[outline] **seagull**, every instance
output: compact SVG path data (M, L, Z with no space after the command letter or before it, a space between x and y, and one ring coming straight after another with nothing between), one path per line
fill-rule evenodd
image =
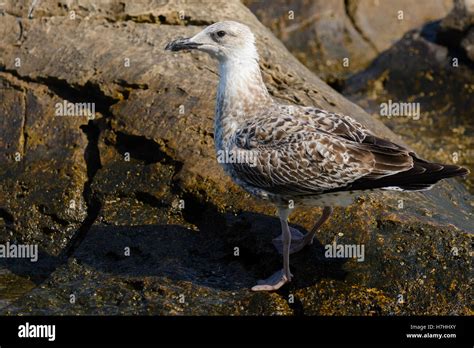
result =
M216 102L214 126L214 138L216 154L229 153L234 155L233 160L221 163L225 172L240 186L255 197L269 201L276 206L281 224L281 236L272 240L274 245L283 258L283 268L264 280L259 280L252 290L257 291L275 291L293 279L290 270L290 255L311 244L317 231L330 216L334 206L348 206L364 191L378 189L404 191L415 191L426 190L441 179L468 175L467 169L454 165L433 163L422 159L410 149L379 137L349 116L327 111L313 106L285 105L272 98L263 81L259 64L259 57L255 43L255 38L248 26L234 21L224 21L212 24L191 38L179 38L167 44L165 49L170 51L197 50L207 53L219 62L219 81ZM309 233L304 234L287 224L292 208L318 206L323 208L322 214Z

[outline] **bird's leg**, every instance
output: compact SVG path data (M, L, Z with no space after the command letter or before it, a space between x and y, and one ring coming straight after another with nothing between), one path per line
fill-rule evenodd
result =
M301 232L294 228L290 227L291 237L290 254L296 253L302 249L307 245L313 243L313 240L317 231L330 216L334 208L326 206L323 210L322 216L320 218L315 224L311 230L311 231L304 235ZM273 239L273 243L275 247L280 254L283 254L283 235Z
M332 207L326 206L323 210L322 216L320 218L315 224L309 233L304 236L304 246L308 244L312 244L317 231L328 219L332 213L333 212L333 208Z
M271 291L276 290L291 280L293 275L291 274L289 264L289 260L291 240L292 236L287 222L290 209L286 208L278 208L282 229L283 251L283 269L275 273L267 279L258 281L257 285L251 288L254 291Z
M291 238L292 238L288 224L288 219L287 221L288 216L286 216L284 220L282 218L281 221L282 228L283 244L283 268L285 278L286 277L287 281L291 281L292 275L290 271L289 259L290 253Z

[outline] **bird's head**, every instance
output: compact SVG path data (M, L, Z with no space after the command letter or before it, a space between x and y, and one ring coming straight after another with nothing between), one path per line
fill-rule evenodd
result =
M258 60L258 56L255 44L255 38L252 32L247 26L237 22L231 21L224 21L212 24L191 38L179 38L167 44L165 50L177 51L189 49L196 49L207 53L222 62L229 60Z

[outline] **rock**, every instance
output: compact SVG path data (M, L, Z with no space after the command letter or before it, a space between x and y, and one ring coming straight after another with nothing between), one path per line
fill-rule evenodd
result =
M84 158L84 150L87 145L87 138L81 129L88 121L81 118L55 117L55 104L63 101L52 90L41 84L22 81L11 74L0 73L0 96L2 103L0 110L0 117L3 122L0 133L0 145L2 149L0 156L0 198L3 224L0 224L2 242L13 240L37 244L49 254L58 256L87 215L87 209L83 194L83 189L87 181L86 162Z
M270 242L280 229L273 208L248 196L225 176L215 159L213 139L214 94L218 79L216 63L198 51L175 55L162 49L171 39L196 33L203 25L228 18L248 24L256 34L264 79L272 95L289 103L310 104L351 115L377 133L398 142L403 141L381 123L329 87L297 61L271 33L238 1L195 3L139 1L118 6L108 2L44 0L33 9L33 19L27 19L29 2L15 2L0 15L1 74L3 81L5 125L10 131L1 132L0 143L9 145L1 160L6 161L26 144L26 155L20 163L9 163L8 168L22 167L22 172L8 169L11 184L0 192L1 239L40 244L42 264L5 260L0 266L3 281L19 285L0 290L2 314L213 314L217 315L294 314L468 314L469 304L467 280L470 264L468 231L472 231L471 195L456 181L445 182L429 193L416 193L400 196L395 193L367 194L348 209L338 209L330 222L321 229L315 246L292 258L296 281L277 293L251 293L249 287L282 263ZM324 248L336 239L349 244L365 244L365 261L325 258ZM65 101L95 103L96 118L54 117L54 104ZM295 210L291 221L302 229L309 229L320 209ZM72 198L81 201L81 215L68 213L65 203ZM18 103L24 96L34 95L41 107ZM23 220L43 226L62 225L52 232L18 222ZM44 206L36 216L25 212L25 207ZM14 183L27 182L28 193L18 190ZM27 126L27 133L18 130L23 121ZM15 66L15 58L21 58L21 66ZM407 302L397 303L401 293ZM426 274L422 284L414 282ZM71 304L71 293L77 301Z
M474 2L471 0L454 0L454 7L450 13L441 22L441 30L455 30L461 32L468 30L470 26L474 25Z
M407 32L434 20L439 20L448 14L452 7L452 0L439 0L435 1L429 0L414 1L408 0L400 0L395 2L385 1L361 0L348 0L348 12L353 18L356 27L363 33L364 37L375 46L378 52L382 52L389 48Z
M370 42L368 42L354 26L351 18L347 15L344 1L295 1L291 0L269 1L246 0L245 3L259 19L263 23L270 28L273 32L300 61L325 81L332 83L343 80L351 73L363 69L377 55L377 51ZM344 64L344 58L349 58L348 65Z
M181 315L252 314L292 314L288 304L275 294L256 294L238 289L251 283L252 279L245 278L245 270L239 262L231 262L226 254L222 238L217 241L178 226L168 225L154 226L130 226L118 228L100 227L93 227L73 258L54 273L48 282L35 290L8 309L8 313L13 314L23 312L26 308L34 314L68 314L137 315ZM125 246L131 246L129 258L123 254ZM71 304L69 300L71 294L75 294L76 302ZM156 249L158 244L166 245L166 248ZM209 269L209 262L214 262L214 269ZM211 248L217 253L210 252Z
M474 31L472 28L465 37L461 42L461 45L466 52L466 53L468 57L471 61L474 61Z
M452 6L452 0L396 1L398 2L382 1L357 0L345 1L341 0L329 1L318 0L314 1L286 0L273 1L245 0L244 2L258 18L264 24L271 29L274 33L299 60L326 82L337 87L343 83L351 74L366 68L379 53L387 49L408 31L424 24L429 21L444 17L449 11ZM399 11L403 11L403 19L398 19Z
M467 0L456 0L455 5L450 14L441 21L438 36L438 41L453 49L463 49L469 60L474 61L474 31L472 27L474 24L474 2Z
M47 281L5 309L6 314L74 314L193 315L375 315L446 314L469 315L469 310L464 295L470 292L465 252L469 250L471 240L467 235L460 236L458 230L424 223L408 222L392 216L375 215L373 206L368 202L335 217L319 237L317 245L293 257L293 271L296 281L278 293L255 293L248 290L256 278L262 277L279 265L280 259L268 242L279 223L277 219L251 213L216 215L219 231L199 224L199 233L174 225L134 226L101 226L93 227L72 258L56 270ZM353 223L353 228L344 232L338 243L362 243L366 247L365 262L325 258L323 244L333 242L335 229ZM236 245L240 250L240 256L233 255ZM459 247L459 255L450 251L455 247ZM241 233L242 228L250 229L252 233ZM75 304L69 301L74 294ZM367 228L361 235L362 225Z

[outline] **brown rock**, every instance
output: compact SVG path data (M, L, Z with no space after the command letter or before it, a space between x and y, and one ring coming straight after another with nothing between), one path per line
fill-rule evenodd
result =
M349 0L348 13L353 17L355 25L365 38L375 46L379 53L389 48L407 32L413 29L420 27L428 22L443 18L452 8L452 0L420 0L416 1L408 0L391 1L371 0Z
M441 30L454 30L458 31L463 32L469 29L474 23L474 2L471 0L455 0L453 9L441 22Z
M362 36L353 25L352 20L347 14L344 0L332 1L310 1L288 0L270 1L246 0L245 3L259 19L263 23L270 28L273 32L298 59L322 79L329 82L333 82L344 79L353 72L364 68L377 54L376 48ZM349 58L348 66L344 64L345 59Z
M430 0L416 1L408 0L393 2L389 1L359 0L345 1L341 0L331 1L318 0L314 1L286 0L273 1L251 0L243 1L259 19L263 23L272 30L275 34L298 59L325 81L337 86L351 74L367 67L372 60L381 52L387 49L408 31L421 26L427 22L444 17L449 11L452 6L452 0ZM399 11L403 11L403 19L398 19ZM347 66L344 58L350 58Z
M80 128L89 121L84 117L63 117L55 116L55 105L64 101L51 90L41 84L21 81L11 74L0 73L0 96L2 103L0 110L0 118L3 122L0 133L0 146L2 150L0 154L0 202L4 223L0 236L2 241L13 241L39 244L40 248L51 254L58 256L86 216L86 204L83 197L83 188L87 180L86 163L84 159L84 149L87 144L87 138Z
M474 31L472 27L474 24L474 2L470 0L456 0L453 10L441 22L438 36L438 40L447 46L455 50L460 49L464 51L464 52L469 60L474 61Z

